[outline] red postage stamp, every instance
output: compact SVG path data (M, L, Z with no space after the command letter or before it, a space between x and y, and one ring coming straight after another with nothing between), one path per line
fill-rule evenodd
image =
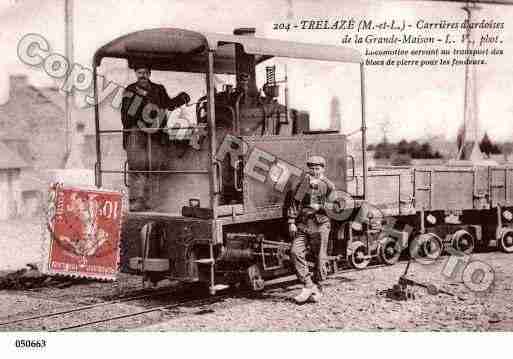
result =
M114 280L118 271L120 234L122 214L123 196L120 192L74 188L58 185L51 186L46 221L46 230L49 234L45 273L54 274L73 275L82 277Z

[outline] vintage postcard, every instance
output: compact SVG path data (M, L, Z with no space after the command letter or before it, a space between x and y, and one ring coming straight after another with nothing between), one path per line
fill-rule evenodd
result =
M41 0L5 0L0 7L0 330L13 339L6 345L15 353L30 350L50 351L52 332L288 332L335 332L350 336L356 332L511 332L513 328L513 99L513 71L509 55L513 49L513 0L360 0L356 1L302 0L257 1ZM362 339L366 349L375 337ZM42 335L18 335L29 330Z

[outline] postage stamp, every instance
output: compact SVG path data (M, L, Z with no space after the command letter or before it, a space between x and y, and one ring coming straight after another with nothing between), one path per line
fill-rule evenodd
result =
M64 186L60 184L52 184L49 193L47 214L45 220L44 231L48 240L43 242L46 248L42 269L48 274L57 274L110 280L114 280L118 271L120 234L122 218L123 197L122 193L113 191L95 190Z

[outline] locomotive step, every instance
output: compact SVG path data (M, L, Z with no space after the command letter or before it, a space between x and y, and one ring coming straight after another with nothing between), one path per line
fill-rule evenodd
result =
M169 266L169 260L164 258L144 258L144 270L152 272L164 272L169 271L170 267ZM129 259L129 268L140 271L143 270L143 257L133 257Z
M231 286L224 284L215 284L213 287L214 290L217 291L223 290L228 288Z

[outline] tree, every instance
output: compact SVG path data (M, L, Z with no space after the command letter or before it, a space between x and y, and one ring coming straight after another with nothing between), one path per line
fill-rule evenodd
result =
M399 154L408 154L409 152L409 142L404 139L403 139L398 143L397 148L398 155Z
M422 144L420 148L419 158L432 158L432 156L433 156L431 147L429 143L426 142Z
M383 141L371 147L375 150L374 158L379 159L392 159L393 164L399 165L405 165L409 163L411 159L434 159L443 158L439 151L434 151L429 142L420 143L416 141L409 142L403 139L396 144L387 142L385 137Z
M377 159L389 159L391 156L394 150L393 145L386 142L386 138L384 138L383 142L380 143L375 146L375 151L374 158Z
M408 146L408 152L412 158L422 158L421 153L421 148L420 144L416 141L411 141Z
M479 147L482 153L486 154L489 158L491 154L500 154L501 152L500 148L495 144L493 143L486 132L485 133L480 143L479 142Z

